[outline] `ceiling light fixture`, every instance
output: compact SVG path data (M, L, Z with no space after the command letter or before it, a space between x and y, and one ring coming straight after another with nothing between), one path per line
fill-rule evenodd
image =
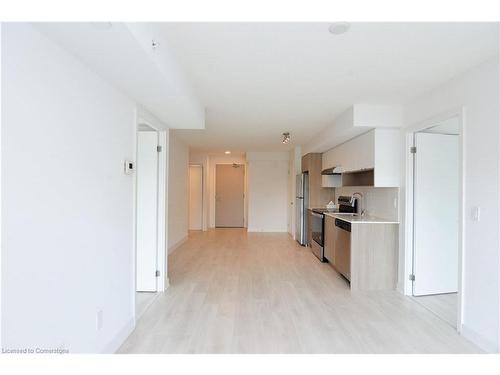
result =
M288 144L290 142L291 138L290 134L289 132L286 132L282 133L283 138L282 141L283 144Z
M342 34L346 32L350 29L350 24L347 22L335 22L330 25L328 29L331 34L338 35Z
M231 154L231 151L225 151L226 156L227 155Z

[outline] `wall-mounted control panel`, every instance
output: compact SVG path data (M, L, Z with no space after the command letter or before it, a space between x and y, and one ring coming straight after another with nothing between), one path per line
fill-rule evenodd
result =
M125 160L124 163L124 172L126 175L130 175L134 173L135 171L135 164L134 162L129 160Z

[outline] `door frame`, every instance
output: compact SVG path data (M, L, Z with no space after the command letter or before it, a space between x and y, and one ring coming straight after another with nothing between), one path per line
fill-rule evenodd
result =
M201 209L201 231L204 231L206 227L205 218L205 180L204 182L205 176L205 169L202 163L191 163L190 161L189 166L189 171L191 167L197 167L201 168L201 190L202 194ZM189 181L189 189L191 188L190 183L190 178ZM189 221L189 216L188 218L188 223Z
M166 255L168 231L167 233L168 221L167 202L168 186L167 182L168 170L168 131L164 130L154 122L149 120L138 111L136 118L134 141L135 139L134 160L137 161L138 149L138 134L141 126L145 125L153 129L158 133L158 145L162 148L158 153L158 193L157 202L158 206L157 213L157 268L160 274L156 279L156 294L163 292L169 287L169 281L167 272L168 268L167 265L168 259ZM133 308L135 319L139 318L136 311L136 305L137 249L137 173L134 173L134 216L133 247L134 251L133 258L133 287L132 291L134 307Z
M459 139L459 227L458 252L458 276L457 309L457 324L456 328L459 333L462 331L463 307L463 288L464 252L463 248L465 241L464 235L465 219L464 215L465 199L465 150L464 146L465 142L465 107L459 107L442 113L436 116L432 117L406 129L405 136L405 163L406 179L405 184L406 188L405 193L405 213L404 218L405 222L404 231L405 236L404 249L404 295L413 295L413 282L409 276L413 274L414 260L414 182L414 158L410 150L414 145L415 133L419 132L434 126L438 123L457 116L460 130Z

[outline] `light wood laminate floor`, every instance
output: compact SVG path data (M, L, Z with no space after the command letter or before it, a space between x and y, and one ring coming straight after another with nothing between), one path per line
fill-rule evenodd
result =
M451 326L411 299L395 291L381 292L350 292L346 281L327 264L320 263L308 249L300 246L287 234L249 233L242 229L219 229L206 232L192 232L188 241L169 256L170 287L164 294L160 295L139 320L136 328L120 349L120 353L463 353L480 352L477 348L460 336Z
M135 297L136 295L136 315L137 317L141 317L150 305L158 295L154 292L136 292Z
M457 293L449 293L445 294L439 294L435 295L423 296L414 297L416 301L441 318L450 324L451 326L455 327L457 326L458 304L458 298Z

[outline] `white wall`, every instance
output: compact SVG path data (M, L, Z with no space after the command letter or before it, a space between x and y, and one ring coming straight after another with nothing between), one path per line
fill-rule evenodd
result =
M464 210L465 220L464 269L463 280L464 286L463 335L467 337L488 351L499 351L499 322L500 318L499 305L500 286L499 281L500 267L499 250L500 246L499 235L500 176L499 92L499 66L497 57L488 61L413 101L405 109L405 122L409 127L455 108L464 107L465 111L464 129L465 179L465 201ZM481 220L477 222L471 220L471 210L476 206L481 208ZM400 274L400 280L406 276ZM404 178L402 182L404 188Z
M189 170L189 217L188 215L189 223L189 230L203 230L203 169L202 165L190 165Z
M103 81L75 58L26 24L3 24L2 99L2 303L3 347L66 348L74 352L102 352L115 350L134 326L133 294L134 284L133 258L134 254L134 175L124 175L123 159L135 159L135 104ZM103 313L103 328L97 331L96 314L100 309Z
M288 208L288 182L289 152L247 152L248 170L248 230L258 232L287 232Z
M189 149L187 145L180 140L180 139L170 132L169 137L169 156L168 179L168 245L169 253L176 249L179 245L187 239L189 219Z
M288 231L295 240L296 212L296 175L301 173L301 147L297 145L294 149L290 150L289 157L289 174L288 178L289 182L289 203L288 201L289 209L289 226Z

